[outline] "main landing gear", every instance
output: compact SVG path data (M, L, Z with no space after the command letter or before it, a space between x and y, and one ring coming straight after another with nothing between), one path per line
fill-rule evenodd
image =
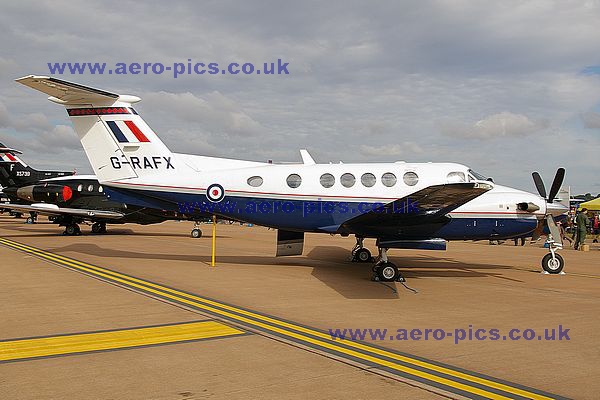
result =
M378 248L379 252L377 259L374 258L369 250L364 247L364 237L357 236L355 245L351 252L351 259L353 262L368 263L375 263L373 267L373 274L372 281L392 282L394 281L405 282L405 278L401 274L396 265L388 261L387 254L387 248Z
M28 224L35 224L37 221L37 216L38 216L36 212L30 212L30 216L28 217L27 218L25 223Z
M97 234L103 234L107 232L106 223L102 222L97 222L93 224L92 223L91 231L92 233Z
M81 230L78 224L76 223L70 223L66 225L65 226L65 230L62 235L69 236L76 236L81 234Z
M372 279L374 281L391 282L395 281L400 282L406 282L405 278L401 274L396 265L388 261L387 254L387 248L379 248L379 253L378 260L372 269L374 273Z
M194 227L191 232L191 237L194 238L198 238L202 237L202 232L200 228L199 229L200 223L197 221L195 221L195 223Z
M370 251L366 248L363 247L364 238L356 236L356 244L353 249L351 253L353 262L362 262L360 263L373 262L374 260Z

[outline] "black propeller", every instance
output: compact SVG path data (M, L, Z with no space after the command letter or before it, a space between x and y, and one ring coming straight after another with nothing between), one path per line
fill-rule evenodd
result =
M537 172L533 172L532 175L534 182L540 196L544 198L547 202L552 203L561 187L564 180L565 174L565 168L559 168L556 173L548 197L547 195L544 183L539 173Z
M544 198L547 203L552 203L561 187L565 176L565 169L561 167L557 169L548 197L542 178L538 172L533 172L532 175L535 185L540 196ZM558 234L559 238L559 231L551 214L547 214L545 218L539 221L537 227L533 233L532 241L537 240L542 235L543 231L546 226L550 229L551 235L554 230L553 236Z

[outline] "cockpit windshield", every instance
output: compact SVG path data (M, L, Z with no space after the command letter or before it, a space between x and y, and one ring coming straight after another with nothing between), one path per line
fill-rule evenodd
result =
M483 175L476 172L471 169L469 169L469 176L471 179L472 180L476 180L485 181L489 179Z

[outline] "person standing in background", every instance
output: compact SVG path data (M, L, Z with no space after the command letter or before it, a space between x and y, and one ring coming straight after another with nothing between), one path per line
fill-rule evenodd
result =
M576 216L576 221L577 237L575 242L574 249L577 250L579 246L585 243L587 232L587 228L590 222L587 216L587 208L583 208Z
M593 238L593 243L598 243L598 239L600 234L600 218L597 212L594 216L592 223L593 234L595 235L594 240Z

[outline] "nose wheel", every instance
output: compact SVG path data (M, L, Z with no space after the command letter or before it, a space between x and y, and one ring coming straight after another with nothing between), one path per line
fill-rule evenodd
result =
M557 274L561 272L564 266L564 260L560 254L556 253L553 255L552 253L548 253L543 257L542 262L542 267L545 272L552 274Z

